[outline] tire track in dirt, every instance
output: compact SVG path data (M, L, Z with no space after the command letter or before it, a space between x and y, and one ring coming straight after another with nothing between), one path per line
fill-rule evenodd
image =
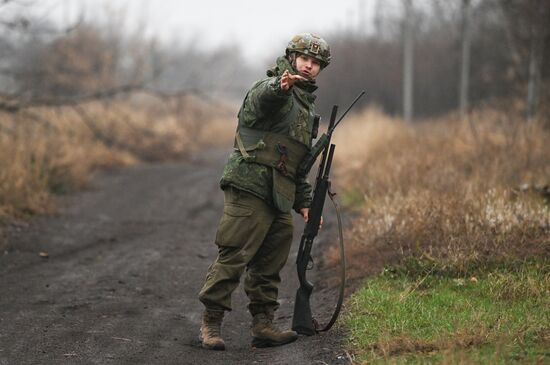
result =
M228 349L224 352L212 352L201 349L197 337L202 307L197 298L207 268L217 254L213 239L222 211L223 195L217 186L227 151L210 151L192 163L180 164L147 165L104 173L96 179L92 189L61 199L62 211L54 216L36 218L27 227L7 230L8 243L0 252L5 252L0 257L0 364L110 364L323 364L341 364L339 333L335 331L312 337L302 337L295 343L278 348L266 349L251 349L249 336L250 316L246 311L246 298L241 287L233 296L235 310L227 315L223 330ZM281 307L277 314L277 323L283 327L289 327L295 290L297 285L294 263L301 225L297 216L297 230L291 255L282 273L283 283L280 295ZM326 298L335 292L323 290L322 299L315 301L316 310L327 311ZM37 256L40 251L49 252L48 260Z

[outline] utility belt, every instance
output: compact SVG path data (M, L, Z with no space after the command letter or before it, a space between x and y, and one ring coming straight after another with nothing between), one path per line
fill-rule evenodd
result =
M282 212L289 212L294 204L298 166L309 151L309 147L302 143L288 136L279 134L240 126L236 133L235 139L234 148L241 153L244 161L258 163L272 168L273 182L273 201L275 206Z

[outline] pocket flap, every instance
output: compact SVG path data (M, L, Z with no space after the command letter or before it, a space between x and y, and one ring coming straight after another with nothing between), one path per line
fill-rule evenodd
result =
M293 180L280 174L277 170L273 168L272 170L273 178L273 202L276 208L285 213L289 212L293 206L295 198L295 194L296 186Z
M226 205L224 211L224 213L228 214L228 215L236 217L240 217L251 216L252 212L252 209L247 207L242 206L230 205Z

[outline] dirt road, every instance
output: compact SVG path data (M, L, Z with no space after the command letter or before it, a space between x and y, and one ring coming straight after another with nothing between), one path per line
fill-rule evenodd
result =
M250 317L245 308L246 299L241 286L234 295L234 311L228 314L223 330L228 349L224 352L214 352L201 349L197 338L201 309L197 296L207 268L216 255L216 248L212 241L222 210L223 196L217 185L227 151L215 151L185 164L147 165L100 174L89 190L61 199L61 211L54 216L37 218L27 224L12 224L7 229L7 240L0 252L0 364L294 364L342 364L346 361L340 349L340 334L336 331L312 337L300 337L297 342L283 347L267 349L251 349L249 333ZM283 272L283 286L280 297L281 307L277 314L277 323L282 327L290 327L293 297L297 286L294 262L302 222L296 217L296 234L290 258ZM314 303L315 311L330 311L327 299L332 293L325 290ZM327 222L325 234L335 229ZM39 252L48 252L49 258L40 257Z

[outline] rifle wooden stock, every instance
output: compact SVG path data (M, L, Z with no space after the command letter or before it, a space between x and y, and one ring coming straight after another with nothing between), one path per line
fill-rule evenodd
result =
M316 333L316 329L314 326L310 303L310 298L314 285L308 281L306 277L306 272L310 257L305 251L306 246L311 249L312 241L305 242L309 240L305 235L302 238L300 245L300 249L297 261L298 274L300 285L296 293L296 295L292 325L293 330L300 334L308 335L312 335Z

